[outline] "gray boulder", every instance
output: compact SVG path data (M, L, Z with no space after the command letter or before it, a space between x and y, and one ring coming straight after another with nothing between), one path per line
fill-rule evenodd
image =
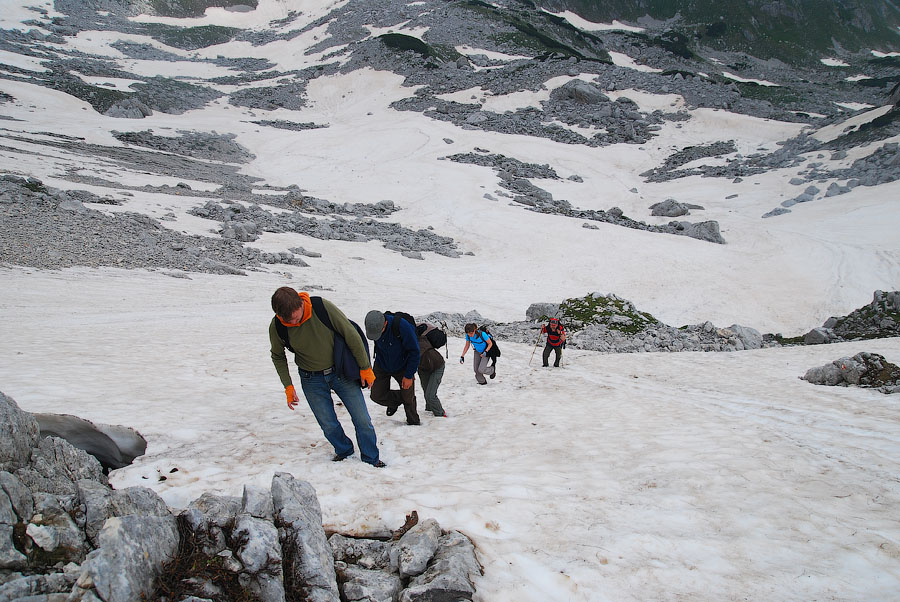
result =
M0 586L0 602L22 601L39 602L65 602L77 576L68 572L35 575L23 576L9 581Z
M459 532L452 531L440 538L439 547L432 561L425 572L411 580L407 588L401 593L400 602L427 602L439 600L471 600L475 591L474 579L483 573L477 560L472 542Z
M152 109L141 101L134 98L127 98L118 101L105 111L104 115L111 117L119 118L140 119L152 115Z
M250 577L249 589L263 602L283 602L285 598L282 561L282 553L278 531L272 522L245 514L241 514L237 517L231 539L237 543L235 554Z
M441 529L438 523L432 518L416 524L404 534L391 550L392 562L393 558L397 559L396 563L401 577L405 578L418 575L425 571L426 567L438 548L441 535Z
M272 482L272 494L275 512L275 524L283 534L282 543L285 548L290 547L291 552L284 566L285 579L293 583L305 583L310 602L339 602L340 597L335 574L333 556L322 525L321 509L314 489L310 483L296 479L288 473L275 473Z
M560 308L559 304L549 303L534 303L529 306L526 311L526 319L530 321L538 321L545 317L559 317L559 312Z
M710 220L693 224L685 221L677 222L670 222L684 235L701 240L721 244L727 244L720 232L718 221Z
M763 338L761 333L755 329L735 324L733 324L726 329L730 331L741 341L744 349L760 349L763 345Z
M813 329L804 336L804 343L808 345L823 344L831 343L839 339L833 330L829 328L819 327Z
M265 571L280 574L282 557L277 530L272 523L246 514L242 514L237 517L231 539L239 543L235 551L237 557L241 562L247 572L255 574Z
M270 491L262 488L250 485L245 485L243 491L241 503L241 513L250 515L257 518L272 520L274 513L274 507Z
M5 491L0 491L0 570L7 569L23 569L27 564L27 558L15 548L13 540L14 528L18 521L11 502Z
M63 495L74 495L76 491L75 482L84 479L93 480L107 485L107 479L98 460L86 452L73 446L63 439L55 437L48 437L41 440L33 451L30 465L15 472L16 476L31 490Z
M30 520L34 512L34 503L31 491L14 475L8 472L0 471L0 490L7 495L11 503L13 511L20 522L26 522Z
M167 516L170 512L166 504L156 492L148 488L140 487L131 487L120 490L114 490L104 484L90 480L81 480L75 483L77 494L83 513L84 531L90 542L96 547L99 543L99 535L108 518L134 515Z
M396 570L396 566L392 565L390 552L392 543L373 539L366 539L350 538L336 533L331 536L328 541L336 561L355 564L367 569L379 569Z
M259 227L255 222L247 220L239 220L235 221L230 221L223 224L221 235L223 238L236 240L242 242L253 242L259 238Z
M583 104L596 104L609 102L609 97L605 95L601 89L595 85L581 80L572 80L557 88L551 92L550 97L551 101L560 101L571 100Z
M70 598L72 602L89 599L92 590L96 590L96 596L106 602L132 602L151 597L156 579L162 572L165 565L173 560L177 552L179 536L176 518L172 515L162 516L144 516L132 515L108 519L99 536L100 547L89 554L82 567L82 573Z
M677 217L690 214L689 209L685 204L676 201L670 198L650 206L652 216L656 216Z
M0 392L0 469L12 472L27 465L31 457L32 450L37 444L39 437L39 428L37 423L30 414L21 410L13 399Z
M398 575L379 570L372 570L350 565L344 562L337 562L335 565L338 577L341 583L341 591L343 598L349 602L395 602L402 589L402 581Z
M196 546L207 556L213 556L228 548L227 534L233 527L235 519L241 508L241 500L235 497L219 496L205 492L201 497L191 502L188 506L179 516L186 524Z
M852 357L843 357L828 364L808 370L801 378L813 384L833 386L857 386L876 389L887 394L900 392L900 367L886 361L884 357L876 353L861 352Z
M88 548L83 532L75 523L70 515L60 502L58 496L38 492L35 496L35 513L26 528L26 550L31 557L49 559L55 562L74 562L79 563L83 560Z

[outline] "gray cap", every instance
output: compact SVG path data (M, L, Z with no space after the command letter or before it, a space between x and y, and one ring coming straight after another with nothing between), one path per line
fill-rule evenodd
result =
M366 336L373 341L379 339L383 331L385 323L385 317L383 313L377 310L372 310L367 313L364 321Z

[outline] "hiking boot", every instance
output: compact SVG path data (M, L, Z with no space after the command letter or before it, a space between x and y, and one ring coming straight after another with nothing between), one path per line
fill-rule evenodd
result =
M335 462L339 462L345 459L353 454L353 452L344 455L336 454L332 457L332 461Z
M391 407L386 408L386 415L389 416L393 416L398 410L399 406L395 406Z
M386 464L382 461L380 460L372 464L373 467L378 468L382 468L386 467Z
M408 420L407 423L409 425L413 425L413 426L417 425L421 425L421 422L418 418L417 420L411 421Z
M489 375L490 380L491 379L494 379L496 376L496 371L493 372L493 373Z
M542 367L548 367L550 366L546 363L542 364Z
M447 416L446 412L433 412L434 416L437 417L447 417Z

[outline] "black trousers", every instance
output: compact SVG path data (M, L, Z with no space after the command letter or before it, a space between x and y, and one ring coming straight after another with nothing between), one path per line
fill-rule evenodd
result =
M402 383L403 372L388 373L380 368L376 363L372 368L376 378L371 387L370 397L374 403L391 408L399 408L402 404L404 408L408 424L416 424L420 422L416 407L415 383L408 389L403 389L391 390L391 378L395 379L398 383Z
M562 353L562 347L561 345L554 347L547 343L544 348L542 356L543 360L543 365L548 367L548 360L552 349L555 353L555 357L554 366L559 368L559 365Z

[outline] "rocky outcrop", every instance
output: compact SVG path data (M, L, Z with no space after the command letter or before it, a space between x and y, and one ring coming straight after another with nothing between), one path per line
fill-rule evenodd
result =
M682 221L675 221L660 225L652 225L625 216L619 208L614 207L608 211L576 208L568 201L554 198L551 193L531 183L530 178L560 179L555 170L548 165L538 165L526 163L500 155L473 152L451 155L446 158L455 162L493 167L499 176L499 186L507 190L511 199L532 211L560 215L577 219L595 221L645 231L686 236L719 244L726 243L719 230L717 221L708 221L697 223ZM661 204L674 216L684 215L690 209L702 209L702 205L678 204L670 199ZM669 201L684 209L684 213L675 210ZM665 214L653 212L653 216Z
M467 322L487 326L498 339L534 345L539 341L541 327L551 317L559 318L567 330L567 347L613 353L700 351L733 351L802 344L819 344L900 336L900 291L889 292L875 291L872 303L845 316L829 318L822 327L813 329L803 337L787 339L778 334L763 334L751 327L735 324L725 327L719 327L710 322L676 327L666 325L650 314L637 310L634 304L613 294L592 293L579 298L566 299L561 303L537 302L526 309L526 320L499 324L474 310L465 314L437 312L417 317L417 321L440 325L447 333L463 337L463 327Z
M39 437L37 420L0 392L0 427L4 428L0 448L0 602L34 597L35 602L132 602L164 598L171 601L252 599L268 602L302 599L313 601L370 600L399 601L472 600L475 578L482 573L471 542L458 532L444 532L434 520L413 524L395 542L325 535L317 494L311 485L284 472L274 475L271 490L246 486L242 498L204 494L176 514L154 491L141 487L111 489L97 459L56 436Z
M471 600L475 592L474 579L482 573L471 540L457 531L444 532L435 520L429 519L413 526L395 541L359 540L335 534L328 540L333 550L343 599L354 601L377 601L426 602L440 600Z
M873 388L887 394L900 393L900 367L885 360L884 356L874 353L862 352L850 357L843 357L823 366L809 369L801 378L813 384L832 386L857 386L867 388Z
M876 290L873 296L873 301L845 316L828 318L822 327L814 328L804 336L804 344L823 344L828 343L900 336L900 291L887 292Z
M436 312L416 319L443 326L447 332L462 336L464 324L471 322L489 327L498 340L508 340L531 345L538 344L541 326L551 317L559 317L567 331L567 347L613 353L700 351L735 351L780 345L770 337L765 337L756 329L736 324L723 328L707 322L700 324L675 327L664 324L649 313L639 311L631 302L612 294L592 293L583 297L568 299L560 303L533 303L526 311L526 320L501 324L484 318L475 310L464 315Z
M896 336L900 336L900 291L884 292L875 290L872 302L843 317L836 318L830 326L836 335L845 340L855 340Z

